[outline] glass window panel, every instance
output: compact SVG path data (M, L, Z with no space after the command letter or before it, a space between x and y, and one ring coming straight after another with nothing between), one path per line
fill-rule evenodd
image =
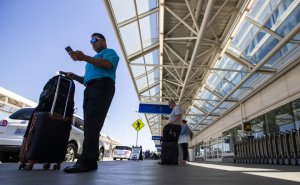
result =
M261 12L260 15L256 15L255 18L255 20L262 24L266 22L266 21L269 17L272 12L280 1L278 0L273 0L269 1L269 2L266 7L256 7L261 10L263 8L264 8L263 11L259 11Z
M208 77L207 84L209 85L213 88L217 87L217 86L221 81L220 77L213 73L212 72L209 78Z
M256 0L253 4L248 14L249 17L254 18L256 17L261 10L261 9L265 3L267 1Z
M159 85L158 85L154 87L150 90L150 96L159 96L160 94L159 95L160 91Z
M135 16L136 16L135 9L134 0L110 0L112 7L114 13L116 18L117 23L119 23L129 19ZM125 7L127 8L124 8Z
M155 75L155 72L152 72L148 74L148 78L149 84L150 86L159 81L159 76Z
M266 27L270 29L271 29L274 24L276 24L277 21L280 20L280 19L284 12L285 12L292 2L292 0L284 0L286 1L281 1L281 2L273 12L269 19L265 24Z
M240 99L240 97L243 92L241 89L237 89L231 96L233 98Z
M266 135L266 127L264 119L264 116L260 116L260 117L254 119L250 121L249 121L251 125L251 135L255 137L256 138L257 138L261 136Z
M131 66L131 67L134 77L135 78L139 77L141 75L145 74L145 67L143 66Z
M235 138L235 128L233 128L231 129L226 131L222 133L223 139L223 153L233 153L234 151L234 144L236 143Z
M274 47L278 42L278 40L271 37L266 41L261 41L264 42L261 47L260 45L262 44L259 44L264 36L266 36L266 33L262 32L259 32L250 42L248 46L245 49L243 53L243 57L247 60L253 64L256 64L263 59L266 54L272 49L274 48ZM259 49L256 48L259 47Z
M299 25L300 19L300 3L293 11L276 30L277 33L283 36L286 36L298 23ZM296 38L293 39L298 40L300 39L300 33L298 34L297 34Z
M242 41L245 41L245 33L249 34L251 32L247 31L249 32L244 32L249 28L250 24L246 21L243 21L240 27L239 29L238 27L238 30L231 43L233 45L238 47L241 42L242 44Z
M278 43L278 40L274 38L270 37L269 38L269 39L263 43L263 44L258 50L254 52L252 51L256 45L252 48L249 48L253 46L249 46L245 51L244 50L243 57L253 64L256 64L264 58Z
M139 91L142 90L148 86L147 81L146 75L145 77L143 77L140 79L136 80L136 83Z
M300 129L300 99L297 100L293 102L292 101L292 106L293 114L296 126L296 129Z
M158 3L157 0L137 0L136 2L137 4L138 14L141 14L157 7L158 7Z
M147 72L151 72L154 68L153 66L146 66L146 68Z
M189 114L198 114L202 115L204 113L202 112L198 109L193 106L191 109L191 110Z
M142 98L142 101L148 101L150 99L149 95L150 97L149 91L146 91L141 94Z
M229 83L225 81L224 80L224 84L220 90L223 96L224 95L225 96L227 94L231 91L231 88L232 90L234 86Z
M238 126L234 128L235 132L235 141L238 142L242 141L243 134L242 125L241 125L239 126Z
M148 64L157 64L159 63L159 59L158 50L159 49L152 51L154 52L149 53L144 56L145 60L145 63ZM155 68L155 66L147 66L147 71L149 71Z
M130 65L131 67L132 72L134 77L135 78L143 74L145 74L145 67L143 66ZM131 62L133 64L144 64L143 58L141 57Z
M258 28L252 25L246 21L244 21L241 28L240 27L237 33L235 37L234 35L234 42L231 43L231 47L232 47L240 53L241 52L248 46L248 50L254 47L253 39L256 35L259 30ZM259 39L261 36L257 38ZM264 34L263 32L262 34Z
M156 50L155 50L152 52L145 55L145 63L148 64L159 64L159 52L157 48Z
M291 61L289 60L282 60L282 56L283 57L285 56L287 52L291 51L291 50L297 45L293 44L287 43L289 44L286 44L270 58L266 64L264 64L264 67L274 67L275 64L277 69L278 68L281 67L279 66L285 65Z
M292 131L290 130L295 129L295 124L294 124L292 112L290 104L287 104L266 114L266 118L267 128L268 133L277 133L284 132L287 130Z
M122 38L127 55L130 55L136 52L141 50L141 47L139 34L137 22L136 21L130 24L120 28L120 30Z
M143 18L139 20L141 32L143 47L144 48L148 47L158 42L158 13L155 13Z

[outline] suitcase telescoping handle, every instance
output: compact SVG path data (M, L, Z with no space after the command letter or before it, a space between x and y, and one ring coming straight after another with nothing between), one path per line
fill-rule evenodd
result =
M67 75L69 74L70 74L70 73L62 71L58 71L57 70L56 75L58 75L62 76L70 80L74 80L74 79Z
M56 103L59 89L60 83L62 77L60 76L59 76L56 88L56 90L53 103L51 109L51 113L52 117L54 113L54 110ZM68 104L69 99L72 86L72 81L68 79L69 83L70 83L68 91L68 97L67 95L66 105L64 111L63 118L64 120L66 116L66 112Z
M61 71L57 71L56 73L57 75L61 75L66 76L67 72Z

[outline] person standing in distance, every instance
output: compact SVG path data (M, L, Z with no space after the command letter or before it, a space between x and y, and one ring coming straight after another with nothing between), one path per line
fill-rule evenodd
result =
M82 155L78 161L72 166L65 167L63 171L66 173L76 173L92 171L98 168L97 162L99 157L99 140L100 132L103 126L104 122L115 92L115 85L116 71L119 61L119 57L116 52L112 49L107 48L105 37L99 33L95 33L91 35L91 40L90 42L93 48L96 53L93 57L86 55L81 51L74 51L68 52L74 61L86 61L85 72L84 76L79 76L71 72L63 72L66 76L85 85L83 105L84 119L84 138Z
M192 135L192 131L190 129L187 124L187 121L186 120L182 120L182 124L181 131L179 136L178 143L180 146L182 150L183 154L183 160L181 160L179 161L183 164L186 164L186 162L188 158L188 144Z

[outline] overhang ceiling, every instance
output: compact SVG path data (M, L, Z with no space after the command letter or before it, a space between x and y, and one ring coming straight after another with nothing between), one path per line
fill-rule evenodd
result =
M135 89L140 101L144 102L161 103L165 102L169 99L173 99L181 106L183 114L193 132L197 134L235 107L259 88L269 79L289 65L293 65L293 58L299 57L299 18L288 26L290 30L286 30L292 16L300 16L298 12L300 12L299 1L289 1L229 0L163 0L159 1L153 0L106 0L106 5L123 52ZM159 114L145 114L152 135L161 135L163 126L166 124ZM281 62L286 55L291 56L285 63Z

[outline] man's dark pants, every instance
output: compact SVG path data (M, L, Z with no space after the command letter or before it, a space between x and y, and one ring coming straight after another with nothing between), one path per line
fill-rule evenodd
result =
M113 81L109 78L105 78L103 79L93 80L88 83L86 88L84 92L84 101L83 105L84 115L84 138L82 155L80 161L84 163L93 165L97 163L99 156L99 140L100 132L103 126L106 116L114 95L115 91L115 86Z

